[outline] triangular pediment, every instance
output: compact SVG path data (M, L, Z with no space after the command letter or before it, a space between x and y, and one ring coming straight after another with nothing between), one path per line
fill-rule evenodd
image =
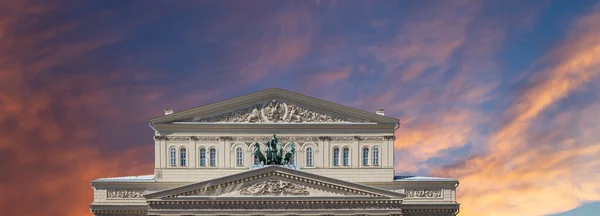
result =
M151 119L151 124L178 123L182 124L245 123L267 124L280 123L339 123L343 124L354 123L371 123L395 124L399 121L396 119L357 109L300 94L277 88L273 88L223 101Z
M174 199L183 198L188 199L192 198L205 199L240 197L252 198L261 197L363 197L396 198L405 196L399 193L355 183L348 182L278 166L269 166L266 167L224 177L174 188L145 195L146 199Z

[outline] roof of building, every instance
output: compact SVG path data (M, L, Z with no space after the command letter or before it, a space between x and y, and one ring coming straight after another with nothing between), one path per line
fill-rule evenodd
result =
M418 176L394 176L394 181L458 181L457 179L451 178L434 177Z
M103 178L99 178L91 181L94 182L155 182L155 176L153 175L140 175L138 176L129 176L117 177Z

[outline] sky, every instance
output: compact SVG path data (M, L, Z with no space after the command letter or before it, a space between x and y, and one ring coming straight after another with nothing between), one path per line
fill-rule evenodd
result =
M457 193L461 216L503 216L514 215L591 216L600 211L600 67L600 2L587 0L569 1L464 0L456 1L356 1L352 0L334 1L153 1L64 1L28 1L0 0L0 192L0 210L8 215L91 215L89 208L93 195L90 180L101 177L151 174L153 170L153 131L148 125L149 119L163 114L163 108L183 110L269 88L277 87L368 111L384 108L387 116L400 119L402 125L395 133L395 169L397 175L423 175L458 178L460 182Z

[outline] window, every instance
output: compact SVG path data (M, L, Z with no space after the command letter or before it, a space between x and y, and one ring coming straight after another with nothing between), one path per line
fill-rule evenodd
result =
M187 166L187 152L186 148L181 148L180 151L180 166Z
M213 148L209 150L209 160L210 158L209 166L214 167L216 166L216 149Z
M363 166L368 166L369 149L366 147L364 147L363 150Z
M375 166L379 166L379 149L378 147L374 147L373 150L373 165Z
M177 162L176 155L177 157L176 149L175 147L170 147L170 166L176 166L176 160Z
M306 150L306 166L311 167L313 166L313 154L312 147L308 147Z
M240 167L243 166L243 151L241 147L237 147L236 150L236 166Z
M206 165L206 149L202 148L201 148L199 152L199 165L203 167L207 166Z
M334 148L333 153L333 165L335 166L339 166L339 148L335 147L337 148Z
M343 151L343 165L345 166L349 166L349 148L344 148Z

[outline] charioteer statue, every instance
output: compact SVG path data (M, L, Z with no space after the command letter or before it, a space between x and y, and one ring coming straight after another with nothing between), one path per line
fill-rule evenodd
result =
M295 156L295 145L293 141L288 142L288 149L285 155L283 153L283 143L277 138L275 134L269 139L265 145L266 149L264 155L260 150L260 144L257 142L254 143L254 151L253 153L258 160L259 160L262 165L294 165L292 160Z

